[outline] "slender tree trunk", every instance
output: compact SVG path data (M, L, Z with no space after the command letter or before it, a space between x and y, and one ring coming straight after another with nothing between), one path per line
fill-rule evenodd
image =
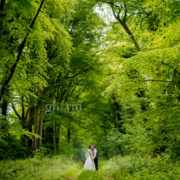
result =
M67 135L68 147L68 151L70 147L71 134L71 130L70 125L67 130Z
M67 137L68 141L68 145L70 143L71 135L71 130L69 126L68 128Z
M8 104L7 100L3 100L2 105L2 115L5 116L7 115L7 110ZM5 118L6 120L6 117Z
M133 34L127 25L126 22L123 22L122 25L124 29L130 37L135 46L138 51L140 51L140 48L137 41L136 40Z
M24 39L20 45L19 49L18 47L17 57L15 62L10 69L10 73L7 77L2 84L2 89L0 95L0 100L1 102L2 98L7 90L9 85L9 83L13 76L15 72L16 68L18 64L24 48L28 37L30 33L31 29L32 29L39 14L41 10L45 0L42 0L37 12L30 26L30 28L27 33L25 37L24 38Z
M36 138L38 137L34 137L33 140L32 145L32 149L35 149L41 146L42 142L43 128L43 117L44 113L43 109L45 106L45 104L44 103L40 101L37 105L35 109L34 116L34 133L38 134L41 137Z
M133 34L127 25L126 21L127 7L125 10L126 12L122 20L122 17L121 19L119 13L116 13L115 11L114 4L111 2L107 3L110 5L113 13L113 15L115 18L122 26L126 32L130 37L135 46L135 48L139 51L140 51L140 47Z
M117 128L121 133L125 133L124 132L122 128L123 124L121 114L120 113L121 109L121 105L116 101L114 101L115 111L115 118L116 120L114 124L115 128Z
M175 86L179 88L180 88L180 73L178 73L177 69L174 69L172 77L172 80L169 84L168 90L167 91L170 96L173 92L173 88L174 90Z
M26 126L26 120L25 115L24 102L24 98L22 95L21 100L22 113L21 118L22 116L21 120L22 122L22 126L25 130Z
M45 107L45 105L42 101L41 108L40 116L39 127L39 134L40 136L39 141L39 145L40 147L42 143L43 131L43 119L44 111L43 111Z
M2 124L0 128L4 131L7 131L8 121L7 123L7 119L6 115L7 117L8 105L9 91L7 91L6 98L5 96L2 100L2 101L1 105L0 103L1 107L2 121L1 122Z
M0 7L0 12L3 11L5 4L5 0L1 0Z
M41 146L42 142L43 128L43 124L44 112L45 104L40 98L40 101L39 99L35 108L34 116L33 121L34 119L34 133L40 136L41 137L34 137L33 140L32 145L32 149L35 149ZM39 94L39 98L40 97L44 96L45 92L44 89L43 91L39 91L38 96Z
M1 127L2 131L6 132L7 128L7 121L6 117L7 113L8 104L7 100L3 100L1 106L2 113L2 117L1 124L2 122Z
M31 132L34 130L32 129L33 123L35 109L34 106L31 106L29 110L29 112L28 110L26 117L27 115L26 119L27 125L27 129L30 133ZM31 140L29 137L28 142L28 147L32 148L33 138Z
M59 144L60 138L59 134L60 128L59 124L56 124L56 139L57 151L59 150Z
M59 149L59 138L60 140L59 135L59 129L60 131L59 123L58 125L55 119L53 126L53 138L54 150L55 154Z
M56 119L53 124L53 138L54 150L55 154L57 152L57 148L56 139Z
M39 134L39 104L35 107L34 118L34 132L35 134ZM38 138L34 136L33 139L32 144L32 148L33 150L37 148L39 146L38 142Z

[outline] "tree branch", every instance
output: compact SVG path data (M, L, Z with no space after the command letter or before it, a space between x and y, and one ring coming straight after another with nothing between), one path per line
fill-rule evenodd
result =
M113 14L116 19L117 20L122 24L123 23L121 19L120 18L120 14L121 10L119 8L119 11L117 15L116 14L114 7L114 4L111 2L109 2L109 4L112 10Z
M25 114L24 101L24 97L22 95L21 100L22 112L22 118L24 121Z
M63 78L65 79L74 78L81 74L85 73L86 72L92 68L90 67L91 68L84 69L84 70L79 72L72 76L67 76Z
M19 119L22 120L22 118L17 111L13 103L11 103L13 110Z
M15 72L16 68L18 64L24 48L28 37L30 33L30 32L33 27L38 16L45 1L46 0L42 0L37 12L30 26L30 28L26 34L26 37L25 35L24 39L20 45L19 49L18 47L18 51L17 55L18 54L15 62L10 69L10 75L7 77L2 85L2 88L0 96L0 101L1 101L3 96L8 88L9 83L13 76Z
M155 81L166 82L171 82L171 80L160 80L151 79L147 80L143 80L146 81L153 81L151 82Z
M124 12L123 22L127 21L126 20L127 14L128 11L127 6L125 2L125 0L123 0L124 8L125 9Z
M136 51L140 51L141 50L139 45L130 29L129 28L126 23L127 9L126 3L125 5L124 3L125 11L124 17L122 20L120 17L120 11L117 15L114 8L114 3L110 2L107 3L110 5L110 6L112 10L113 14L117 21L121 24L125 31L129 36L134 44L136 49L138 50Z

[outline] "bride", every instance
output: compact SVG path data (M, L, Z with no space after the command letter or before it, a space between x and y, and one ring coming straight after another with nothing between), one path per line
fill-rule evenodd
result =
M95 166L94 161L93 154L91 149L93 149L93 146L89 146L88 154L89 152L89 154L85 162L84 166L84 170L95 170Z

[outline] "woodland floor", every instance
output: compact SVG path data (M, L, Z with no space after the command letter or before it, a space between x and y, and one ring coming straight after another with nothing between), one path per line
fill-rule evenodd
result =
M83 171L83 162L72 160L71 158L59 155L51 157L44 157L41 159L33 158L29 158L21 160L14 160L0 161L0 180L15 180L13 179L22 180L122 180L141 180L145 179L149 180L153 179L158 180L176 180L180 179L180 168L179 163L174 164L174 163L169 162L169 160L165 158L145 159L140 158L136 159L130 156L124 157L117 157L113 159L107 160L99 160L99 171Z

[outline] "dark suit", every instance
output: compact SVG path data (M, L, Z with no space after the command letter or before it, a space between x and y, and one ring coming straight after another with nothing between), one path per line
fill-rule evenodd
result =
M94 159L94 163L95 163L96 170L98 170L98 153L96 149L95 148L94 153L96 150L96 155Z

